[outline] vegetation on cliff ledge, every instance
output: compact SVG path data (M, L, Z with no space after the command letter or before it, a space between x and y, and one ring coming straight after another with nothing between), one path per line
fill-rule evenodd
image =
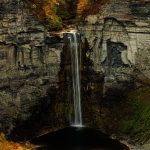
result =
M144 86L140 88L133 91L129 93L126 104L125 103L124 108L128 114L126 118L125 116L122 121L122 124L121 129L123 129L123 132L127 133L134 141L138 141L139 143L143 143L147 142L150 138L150 127L149 129L150 121L150 100L149 102L150 94L150 87L149 87Z
M25 0L38 17L39 19L43 21L46 26L47 26L49 30L59 30L68 25L69 24L74 24L77 20L81 20L84 17L89 14L92 14L98 12L100 8L100 6L108 1L100 0L101 1L95 0Z

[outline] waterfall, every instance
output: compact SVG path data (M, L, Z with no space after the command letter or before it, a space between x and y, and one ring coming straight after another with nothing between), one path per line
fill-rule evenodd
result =
M79 64L79 50L78 33L76 32L70 32L68 33L68 37L70 44L71 59L72 69L72 76L73 92L74 108L74 121L72 125L72 126L81 127L82 127L82 119L81 102L81 96L80 81Z

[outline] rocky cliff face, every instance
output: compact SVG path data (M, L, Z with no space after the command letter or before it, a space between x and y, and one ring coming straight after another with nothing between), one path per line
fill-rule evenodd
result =
M93 15L89 15L85 18L84 23L79 26L79 30L81 34L83 43L87 42L86 43L86 51L85 49L86 56L92 63L92 67L93 71L100 75L104 75L104 82L102 90L102 98L93 98L98 101L96 105L91 105L90 108L84 103L88 108L84 107L86 125L95 126L99 128L105 132L112 133L125 133L138 141L144 142L149 139L149 131L147 131L147 126L150 122L145 121L148 119L145 115L147 109L150 109L144 104L146 100L150 89L149 86L150 81L149 77L150 73L149 63L150 61L149 56L150 44L150 2L145 0L146 1L133 1L110 0L108 3L101 6L99 13ZM92 84L93 80L89 80L89 84ZM139 125L141 121L145 125ZM88 113L93 115L89 117ZM95 88L91 86L91 90ZM136 119L141 117L143 119ZM90 121L93 120L93 123ZM93 99L90 101L94 101Z
M81 42L79 46L81 51L81 58L82 62L80 70L81 71L82 101L83 121L85 125L98 128L106 133L124 136L126 135L139 142L144 142L149 140L149 127L150 101L149 103L150 81L149 77L150 71L150 44L150 15L149 11L150 5L149 1L134 0L130 1L112 0L101 6L99 13L92 15L88 15L85 19L83 23L78 26L81 36ZM1 0L0 5L0 75L1 73L0 82L0 130L9 133L14 127L22 125L26 121L25 126L29 125L38 128L44 124L48 125L50 129L59 128L69 124L70 118L73 114L71 72L71 64L69 48L67 44L63 44L60 37L49 35L42 23L36 17L24 2L20 0Z
M9 133L15 126L20 125L23 121L35 119L38 115L42 116L49 108L53 100L55 100L56 94L58 87L58 73L60 65L60 54L62 49L62 45L60 37L50 36L43 25L24 2L21 0L1 0L0 5L0 75L0 114L1 112L0 121L0 130Z

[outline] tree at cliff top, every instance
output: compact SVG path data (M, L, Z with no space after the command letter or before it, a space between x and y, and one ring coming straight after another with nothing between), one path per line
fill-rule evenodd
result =
M79 20L84 16L88 14L91 14L96 11L94 10L98 11L99 5L100 5L104 2L107 2L108 0L107 1L101 0L26 0L31 8L33 9L36 14L39 18L41 20L45 23L50 30L57 30L62 29L62 27L69 24L70 22L70 20L72 20L76 18Z
M78 19L80 20L82 16L85 12L85 11L89 9L90 5L90 4L89 0L79 0L77 6L77 11Z
M62 3L64 2L61 0L26 0L33 10L39 18L40 19L47 25L51 25L50 26L49 28L53 30L53 29L56 30L61 28L62 26L62 22L61 18L57 15L57 9L61 2Z
M26 0L26 1L41 21L43 21L46 26L51 30L57 30L62 29L62 27L69 24L70 23L72 23L71 20L75 19L77 14L81 15L81 14L86 7L88 3L88 0L52 0Z
M103 5L110 2L110 0L78 0L77 7L77 15L78 21L84 20L84 19L87 15L91 15L95 14L99 13L101 13L99 12L103 10L101 9Z

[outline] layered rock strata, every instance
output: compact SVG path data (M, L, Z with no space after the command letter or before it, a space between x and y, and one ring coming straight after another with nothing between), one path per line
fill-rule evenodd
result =
M1 0L0 5L0 75L0 110L1 114L0 119L0 130L9 133L12 129L28 119L34 118L48 110L48 108L55 99L58 88L58 74L60 66L60 54L62 50L62 45L60 36L53 36L48 33L44 26L40 21L29 8L25 2L21 0Z
M150 80L150 69L149 65L150 45L150 2L146 0L142 1L129 0L125 1L117 0L112 0L107 3L101 6L100 10L97 14L93 15L88 15L85 19L83 23L79 26L79 30L81 34L82 40L86 45L85 56L90 60L93 71L100 75L104 76L104 82L102 90L102 98L93 98L98 101L96 105L91 105L90 107L85 103L84 111L86 124L88 124L91 126L95 126L108 133L116 133L125 134L132 137L132 139L136 139L138 141L143 142L149 139L149 130L147 131L148 123L150 126L150 122L148 122L148 116L146 118L146 113L148 114L148 107L145 102L149 104L148 100L148 94L150 90L149 86ZM92 86L92 81L95 81L90 79L89 84L91 84L91 89L95 90ZM91 97L91 102L95 101ZM89 114L92 114L92 117L89 117ZM93 123L90 121L93 120Z

